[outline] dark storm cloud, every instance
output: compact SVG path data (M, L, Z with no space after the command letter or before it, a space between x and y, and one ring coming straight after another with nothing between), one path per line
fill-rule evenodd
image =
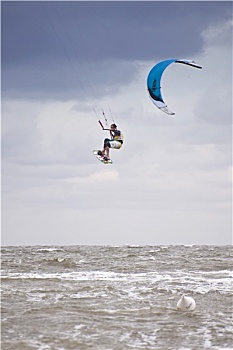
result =
M64 98L83 95L84 90L91 88L87 78L98 83L99 94L106 93L103 89L107 82L110 89L116 90L122 82L127 83L136 73L135 67L130 67L129 62L133 60L144 60L161 59L169 57L182 57L189 58L203 49L203 40L201 33L208 25L231 16L231 4L227 2L132 2L108 2L60 1L26 1L9 2L3 1L2 6L2 89L4 96L24 96L25 92L30 97L44 96ZM92 74L87 64L91 65Z
M2 2L2 59L3 65L10 63L18 63L39 58L43 60L47 58L57 59L64 56L64 52L68 43L76 49L80 58L85 58L85 50L81 50L84 41L90 59L98 60L107 58L130 59L152 59L156 56L170 57L194 54L202 48L202 42L200 38L200 33L209 22L214 22L223 17L231 16L230 6L229 2L100 2L29 2Z

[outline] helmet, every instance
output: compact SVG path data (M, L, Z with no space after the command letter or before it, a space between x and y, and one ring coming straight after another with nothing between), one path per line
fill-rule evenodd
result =
M115 124L111 124L111 128L112 128L116 129L117 127L117 125Z

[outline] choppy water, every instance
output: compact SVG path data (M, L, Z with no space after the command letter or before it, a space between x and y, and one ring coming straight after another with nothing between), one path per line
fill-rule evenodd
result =
M48 350L84 350L88 349L101 350L154 349L166 350L173 349L185 350L218 349L232 349L233 340L232 311L232 246L142 246L134 247L128 246L118 247L102 246L38 247L2 247L2 350L27 350L31 349ZM193 297L196 302L196 309L191 312L176 311L176 304L183 293Z

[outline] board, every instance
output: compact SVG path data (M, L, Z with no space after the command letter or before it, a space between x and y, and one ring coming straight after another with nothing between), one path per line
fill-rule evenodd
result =
M107 160L104 160L103 157L104 156L98 155L99 150L93 150L93 153L99 161L100 161L104 164L112 164L112 160L111 159Z
M98 151L100 150L93 150L93 153L99 161L100 161L104 164L112 164L112 160L111 159L107 160L104 160L103 157L104 156L98 155Z

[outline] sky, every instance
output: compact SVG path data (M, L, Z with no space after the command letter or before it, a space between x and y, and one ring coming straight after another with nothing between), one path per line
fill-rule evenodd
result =
M228 1L170 1L92 1L1 1L1 112L2 228L1 245L189 245L232 245L232 2ZM169 108L175 112L175 116L170 116L157 109L149 99L146 82L149 71L157 62L172 58L193 60L204 68L198 69L174 63L164 71L161 83L163 97ZM98 123L99 118L104 123L103 110L109 123L115 122L124 135L124 144L120 150L110 150L113 165L104 165L94 157L92 150L102 148L103 139L109 136L107 131L103 131Z

